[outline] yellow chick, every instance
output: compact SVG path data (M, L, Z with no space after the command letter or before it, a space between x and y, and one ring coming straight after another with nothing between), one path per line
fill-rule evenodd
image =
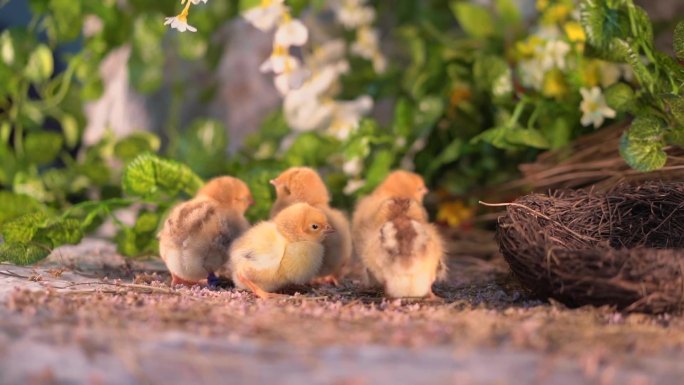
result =
M271 293L289 284L303 284L312 279L318 272L322 264L324 251L322 243L327 235L334 232L323 212L305 203L296 203L282 210L273 220L259 223L234 242L230 250L230 265L235 285L242 289L250 289L261 299L276 296Z
M251 192L245 183L236 178L225 176L212 179L201 188L193 199L175 206L166 220L159 235L160 245L160 254L172 276L172 285L180 284L193 285L206 278L210 286L216 285L215 272L225 264L228 256L227 252L233 241L250 227L243 214L253 202Z
M324 249L324 259L316 281L338 284L337 280L343 267L350 261L352 252L352 241L350 225L348 220L344 213L329 206L330 197L327 188L318 173L309 167L294 167L287 170L270 182L276 189L277 198L271 210L271 218L275 217L281 210L295 203L301 202L306 203L319 209L326 215L328 221L335 232L326 237L323 243Z
M365 247L364 243L379 206L386 200L390 198L405 198L412 199L421 204L425 195L428 191L421 176L411 172L400 170L391 172L380 185L370 195L359 200L354 211L352 219L352 234L354 241L354 251L359 258Z
M443 249L441 237L435 227L429 223L426 211L416 200L408 198L391 198L382 202L375 214L365 237L364 248L360 255L371 283L382 285L386 296L392 298L423 297L438 298L432 291L432 285L436 279L445 279L446 270L443 258Z

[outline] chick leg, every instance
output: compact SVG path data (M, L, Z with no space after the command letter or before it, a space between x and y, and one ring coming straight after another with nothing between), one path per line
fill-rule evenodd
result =
M247 278L243 275L239 273L238 279L254 293L258 297L262 299L267 299L287 297L286 295L278 294L274 293L270 293L262 289L252 281Z
M425 299L430 302L436 302L440 303L445 302L445 299L444 298L437 295L431 290L430 291L428 295L427 295Z
M325 275L327 276L318 277L314 278L311 282L312 284L317 285L322 285L327 284L335 286L339 286L340 284L337 278L333 275Z
M171 286L182 285L189 286L193 286L198 283L197 282L191 281L186 280L175 275L176 274L171 273L172 280L171 281Z

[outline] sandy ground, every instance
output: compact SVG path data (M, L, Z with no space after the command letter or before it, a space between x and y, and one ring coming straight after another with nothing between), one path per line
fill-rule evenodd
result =
M631 385L680 384L684 375L684 318L672 315L621 314L607 308L568 309L559 304L533 298L511 278L505 263L495 255L495 247L458 241L452 245L449 281L436 287L436 292L447 299L443 304L409 301L386 301L375 292L361 290L355 281L346 279L341 287L294 288L292 298L264 301L234 289L169 288L168 279L159 260L125 261L106 243L90 240L79 246L58 249L45 264L35 267L0 266L0 384L182 384L197 383L276 384L383 384L406 383L467 384L624 384Z

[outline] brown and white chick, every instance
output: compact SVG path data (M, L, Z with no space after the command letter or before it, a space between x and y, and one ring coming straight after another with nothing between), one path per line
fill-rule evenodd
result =
M411 172L400 170L391 172L380 185L369 195L359 200L355 208L352 219L352 234L354 241L354 251L359 258L365 247L365 242L377 211L381 204L386 200L392 198L405 198L412 199L421 204L425 195L428 191L421 176Z
M363 249L360 255L368 276L372 282L383 287L386 296L392 298L424 297L437 298L432 291L432 285L436 279L444 279L446 274L444 265L442 240L436 228L428 222L427 213L420 203L410 198L391 198L382 202L372 219Z
M209 180L197 193L195 197L174 207L165 222L159 235L160 245L160 254L172 276L172 285L180 284L191 285L199 283L202 279L207 279L210 286L216 285L215 273L227 262L228 250L232 243L250 227L243 214L253 202L250 190L244 182L234 177L224 176Z
M284 209L272 220L259 223L234 242L230 250L230 264L234 283L239 288L252 290L258 297L267 298L274 296L273 292L289 284L304 284L313 278L319 271L322 264L324 251L322 243L327 235L334 232L323 212L305 203L296 203Z
M327 188L318 173L313 169L306 167L294 167L287 170L271 181L276 190L277 197L271 210L271 218L275 217L283 209L295 203L303 202L322 210L326 216L329 223L335 232L326 237L323 243L324 249L323 263L315 281L329 282L337 284L342 268L350 262L352 251L352 239L349 221L344 213L329 206L330 196Z

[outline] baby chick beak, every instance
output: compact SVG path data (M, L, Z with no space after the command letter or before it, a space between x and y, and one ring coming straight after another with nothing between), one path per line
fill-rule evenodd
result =
M324 228L323 232L326 234L330 234L335 232L336 230L332 227L330 225L326 225Z
M275 187L277 187L279 183L278 182L277 180L273 179L272 179L268 182Z

